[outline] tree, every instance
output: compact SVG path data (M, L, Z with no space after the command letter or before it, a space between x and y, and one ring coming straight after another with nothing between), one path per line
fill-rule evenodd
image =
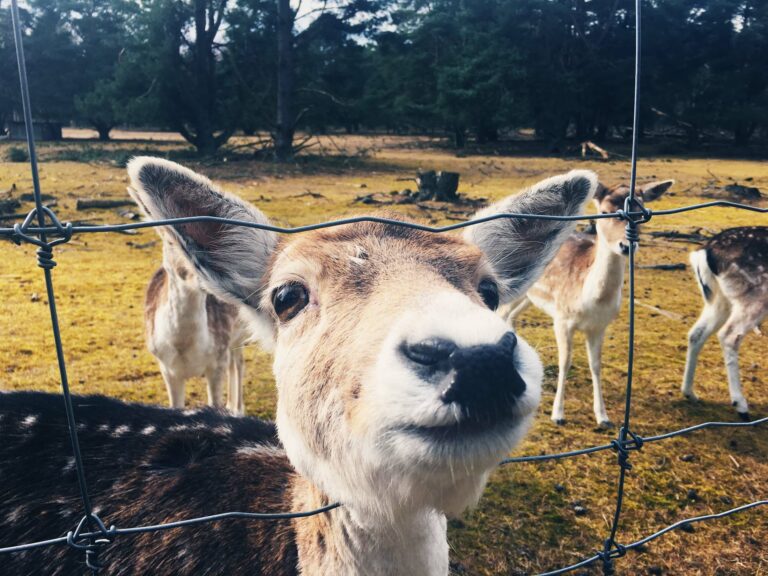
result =
M108 140L110 131L120 120L120 88L114 80L121 54L132 44L136 30L135 21L139 11L139 6L134 0L114 0L95 2L91 0L60 0L62 9L68 14L67 20L74 36L83 62L79 92L75 99L75 108L78 114L98 131L100 140Z
M230 138L237 125L238 115L237 94L231 74L225 74L225 48L220 32L227 8L227 0L153 0L147 3L137 19L136 40L123 56L116 72L117 83L128 87L129 93L121 107L121 114L139 121L159 124L177 131L203 155L213 153Z

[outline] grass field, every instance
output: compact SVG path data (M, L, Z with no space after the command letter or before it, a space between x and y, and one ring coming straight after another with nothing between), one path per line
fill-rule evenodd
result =
M460 171L462 195L497 199L545 177L577 167L595 169L606 184L628 178L628 162L485 155L456 155L425 140L393 138L324 140L322 146L331 156L324 159L308 156L287 167L225 154L213 161L198 162L177 142L67 143L40 147L42 191L58 199L55 211L64 219L101 223L125 221L113 211L76 212L77 197L124 198L127 179L122 163L136 152L173 157L212 177L229 190L255 203L277 223L296 225L322 221L345 214L375 212L376 207L353 202L358 195L412 188L415 184L397 180L413 176L418 168ZM477 575L533 573L569 564L599 548L608 531L615 498L617 469L613 453L603 453L560 462L506 466L495 471L479 507L451 524L450 537L455 573ZM54 279L70 378L75 393L102 393L128 400L165 404L165 392L156 363L144 346L141 300L147 281L160 262L160 244L154 231L130 234L79 235L57 250ZM633 456L619 541L629 542L672 522L768 497L768 427L748 430L712 430L649 446ZM644 269L637 274L637 342L633 422L635 431L649 435L709 420L736 420L730 407L724 369L716 338L707 344L700 360L697 388L701 401L695 404L683 400L678 393L684 364L687 332L700 311L701 299L689 270L663 271ZM42 274L36 265L33 247L2 242L0 262L0 389L59 390ZM768 575L768 512L759 510L693 527L691 532L675 532L618 562L619 574L732 575ZM517 454L563 451L608 442L613 433L595 430L591 406L591 387L582 338L578 340L567 395L568 426L556 427L548 419L556 374L556 349L549 319L539 312L528 311L519 330L538 350L547 368L540 419ZM671 208L701 201L701 188L715 176L725 182L734 179L768 191L768 162L656 158L640 161L639 181L674 178L678 183L653 208ZM626 372L627 318L625 310L609 331L603 360L606 402L613 421L620 421ZM667 217L656 216L644 229L713 232L726 227L768 223L766 215L718 208ZM768 356L765 336L749 335L741 352L742 379L754 418L768 415ZM247 349L246 407L249 414L272 417L275 397L269 356L255 347ZM659 240L643 235L638 264L685 263L694 244ZM0 193L16 185L16 195L32 191L28 164L0 161ZM409 215L436 223L465 217L438 203L423 209L411 205L399 208ZM189 402L197 406L206 400L202 381L190 386ZM0 159L5 159L8 144L1 144Z

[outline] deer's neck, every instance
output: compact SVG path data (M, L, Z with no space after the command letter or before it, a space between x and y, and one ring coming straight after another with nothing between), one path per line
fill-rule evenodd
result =
M583 293L589 295L590 299L600 302L604 302L608 300L619 302L621 297L621 291L623 284L625 261L625 257L614 252L602 238L596 238L594 259L586 279Z
M403 576L417 574L427 576L446 576L448 572L448 551L445 516L433 510L411 510L400 513L397 518L385 520L345 505L328 513L295 520L300 573L305 575L322 574L338 574L348 576ZM297 476L293 488L293 505L295 510L305 510L327 505L328 499L307 480Z
M171 318L174 319L174 324L183 325L206 321L206 301L207 295L200 287L195 272L189 264L169 246L163 245L163 265L165 269L168 283L168 305Z

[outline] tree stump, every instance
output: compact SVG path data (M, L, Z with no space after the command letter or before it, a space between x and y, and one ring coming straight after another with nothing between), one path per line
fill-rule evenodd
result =
M441 171L439 172L431 171L418 172L416 180L419 190L417 196L417 201L434 200L448 202L456 202L458 199L457 189L459 184L460 174L456 172L451 172Z

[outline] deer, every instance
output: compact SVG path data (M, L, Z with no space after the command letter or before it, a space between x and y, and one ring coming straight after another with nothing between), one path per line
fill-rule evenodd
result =
M631 249L625 235L625 222L617 217L595 220L595 236L575 233L566 240L558 253L540 277L520 300L502 308L502 314L512 326L522 312L533 304L552 318L558 351L558 368L557 387L550 419L558 425L565 425L565 390L568 371L571 367L574 333L579 330L585 334L588 360L593 387L593 409L598 428L612 428L613 424L608 416L603 396L601 375L602 349L607 328L617 318L620 311L626 257ZM623 208L630 191L626 184L609 187L600 183L593 200L599 214L611 214ZM673 180L653 181L637 188L635 198L642 204L657 200L673 185Z
M573 229L571 221L500 218L478 222L456 236L403 227L410 222L392 213L397 223L361 220L279 238L267 228L270 220L256 207L225 192L201 175L167 160L139 157L128 163L131 193L151 220L205 216L237 220L245 226L207 221L177 223L166 228L205 286L220 299L238 306L252 331L272 330L277 401L275 423L247 416L238 418L207 408L194 412L131 404L99 396L72 397L94 512L109 525L134 526L233 510L271 512L308 511L339 502L341 507L309 517L246 524L239 521L119 538L100 553L100 561L122 575L268 574L273 575L448 575L449 566L446 519L477 503L493 467L521 441L534 420L544 371L536 351L513 331L494 310L527 291ZM0 393L0 462L4 463L0 492L0 546L66 533L78 517L78 492L60 397L36 392ZM488 208L483 214L579 215L598 187L595 173L579 170L545 180ZM47 547L3 557L4 569L13 574L80 573L82 557L64 547Z
M181 251L173 237L165 231L157 229L162 240L163 262L152 277L147 288L144 306L145 332L148 349L157 360L172 408L185 408L185 382L191 378L205 376L207 383L208 405L216 407L224 407L224 386L228 390L226 408L236 415L243 415L245 411L243 393L244 369L243 348L246 342L246 330L236 306L218 298L203 287L194 268Z
M747 422L750 418L748 403L743 393L739 373L739 348L746 335L753 330L759 333L759 326L768 314L768 227L753 226L726 229L708 240L703 248L690 252L690 264L704 301L700 316L689 332L685 367L681 391L687 399L698 400L694 390L694 380L697 362L701 349L710 336L716 332L722 349L726 369L731 402L741 419Z

